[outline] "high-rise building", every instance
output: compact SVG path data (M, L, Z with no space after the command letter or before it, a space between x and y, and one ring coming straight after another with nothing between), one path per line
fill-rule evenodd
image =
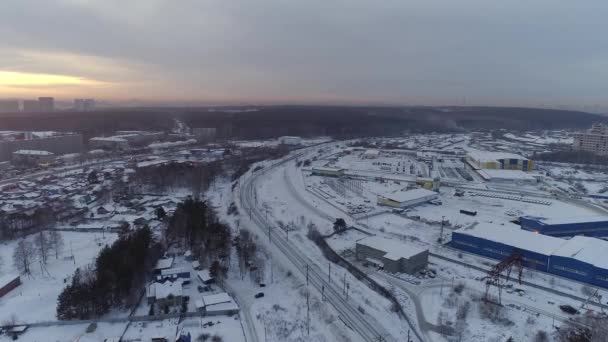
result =
M77 111L91 111L95 109L95 100L91 98L84 99L80 98L76 98L78 99L74 99L74 102L73 109Z
M39 97L38 100L41 113L42 112L50 112L54 111L54 98L52 97Z
M38 100L24 100L23 103L23 112L39 112L40 110L40 105Z
M600 123L596 123L592 125L592 128L584 132L575 133L573 136L573 150L582 150L591 152L595 153L599 155L608 155L608 125Z
M18 112L19 110L19 101L17 100L0 100L0 113Z

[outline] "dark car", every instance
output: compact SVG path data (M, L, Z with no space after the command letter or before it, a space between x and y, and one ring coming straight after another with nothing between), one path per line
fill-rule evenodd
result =
M255 296L256 300L257 298L261 298L264 297L264 293L262 292L255 294L254 298Z
M559 308L564 312L573 315L578 313L578 310L575 308L569 305L560 305Z

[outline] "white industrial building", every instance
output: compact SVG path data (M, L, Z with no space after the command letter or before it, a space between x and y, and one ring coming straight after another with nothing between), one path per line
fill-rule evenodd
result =
M279 143L285 145L291 145L295 146L303 144L302 143L302 138L298 136L283 136L278 138L279 142Z
M19 150L12 153L12 160L13 164L20 165L34 165L47 164L52 162L56 159L54 153L48 151L38 150Z
M475 171L486 181L500 183L516 183L533 184L538 182L537 178L530 174L519 170L512 170L490 169L481 169Z
M366 150L363 154L363 158L368 159L373 159L377 158L380 154L380 151L375 149L368 149L370 150Z
M378 195L377 202L378 205L387 206L397 208L406 208L410 207L431 201L437 199L439 195L436 192L421 188L407 191L400 191L384 194L382 195Z

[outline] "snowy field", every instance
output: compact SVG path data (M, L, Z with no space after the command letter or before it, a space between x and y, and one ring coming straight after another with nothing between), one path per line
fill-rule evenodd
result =
M22 284L0 299L0 322L7 320L14 314L20 322L29 323L44 321L55 321L57 297L70 280L77 267L84 267L95 261L99 251L104 245L112 243L116 238L116 234L110 233L93 233L61 232L65 244L57 260L52 252L47 264L43 269L38 259L32 264L32 275L21 275ZM4 263L2 267L2 273L11 274L19 274L12 262L12 253L18 241L11 241L0 246L0 255ZM33 241L33 235L26 239Z

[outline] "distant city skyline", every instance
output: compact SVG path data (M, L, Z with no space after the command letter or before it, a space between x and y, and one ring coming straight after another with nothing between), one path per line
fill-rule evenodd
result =
M76 98L96 97L100 102L125 103L137 101L144 103L269 104L479 105L587 108L604 113L608 107L608 44L607 1L591 0L584 3L541 0L532 3L521 0L497 3L480 0L438 1L329 2L325 1L287 2L272 0L253 2L138 0L126 2L115 0L4 0L0 15L0 98L26 99L48 96L64 101Z

